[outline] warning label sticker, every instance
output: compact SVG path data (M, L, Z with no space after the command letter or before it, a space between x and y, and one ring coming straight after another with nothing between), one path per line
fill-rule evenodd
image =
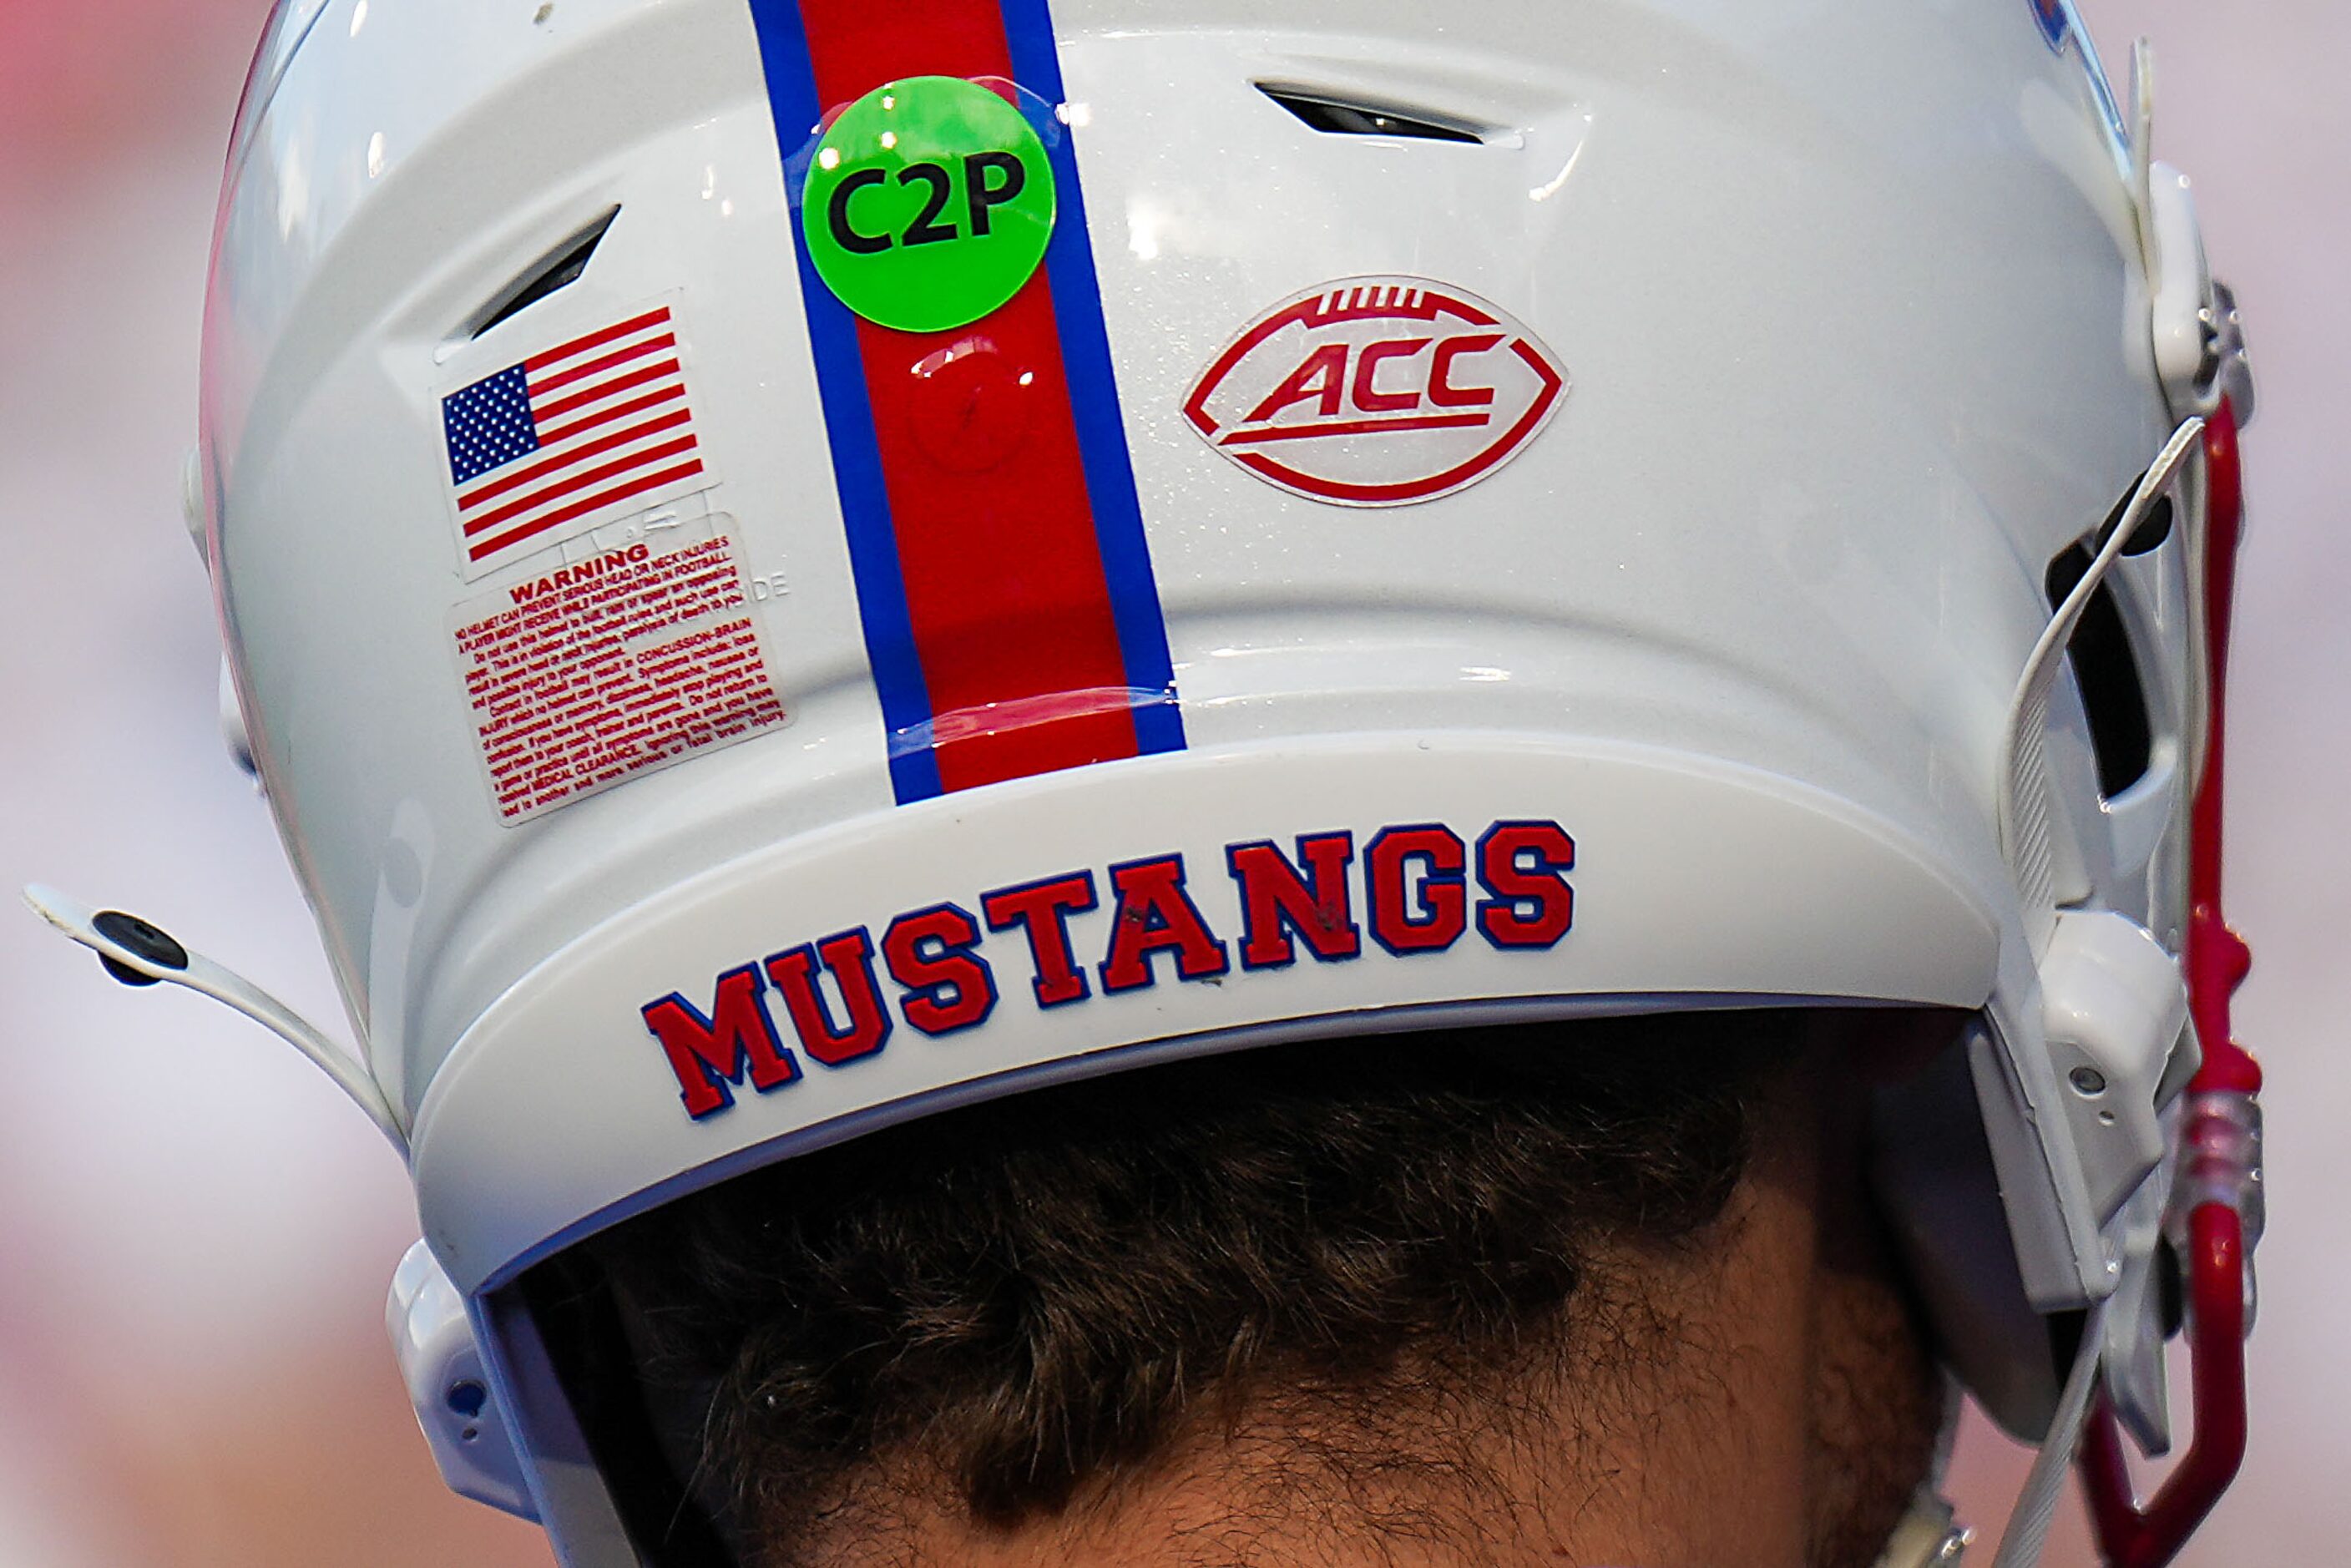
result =
M494 798L503 819L516 822L704 750L731 743L785 719L785 710L768 678L753 610L737 569L723 514L606 549L581 552L559 568L458 606L453 620L457 655Z

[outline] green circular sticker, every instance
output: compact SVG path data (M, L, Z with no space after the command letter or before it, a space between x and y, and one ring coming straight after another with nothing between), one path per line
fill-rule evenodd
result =
M927 75L885 84L851 104L825 129L810 163L801 207L801 230L817 274L851 310L881 325L910 331L941 331L978 320L1013 298L1042 260L1056 216L1055 182L1043 143L1033 127L1007 98L975 81Z

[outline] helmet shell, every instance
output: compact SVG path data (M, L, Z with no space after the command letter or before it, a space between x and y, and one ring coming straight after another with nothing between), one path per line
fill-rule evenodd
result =
M2001 841L1999 788L2019 674L2050 616L2049 564L2106 517L2172 425L2151 361L2137 217L2102 82L2046 44L2029 8L1674 4L1146 7L1104 0L989 4L1063 172L1050 281L1071 424L1132 486L1076 572L1109 601L1117 676L987 696L992 649L1060 644L1085 669L1102 606L989 591L955 601L910 723L853 476L821 285L802 263L795 165L820 127L778 39L848 26L830 7L726 0L572 0L539 9L427 1L283 11L235 133L207 304L204 403L210 559L252 751L373 1071L411 1132L426 1239L461 1291L475 1299L579 1235L738 1168L949 1102L1167 1052L1457 1020L1777 1002L1924 1004L1983 1013L1972 1069L2012 1250L1949 1290L2076 1306L2111 1285L2037 1013L2041 943ZM1503 463L1405 506L1339 507L1227 459L1186 412L1227 346L1282 303L1358 279L1418 280L1499 308L1564 371L1558 404ZM758 725L541 808L509 812L467 684L467 628L615 552L669 548L658 529L721 541L774 708ZM453 512L451 396L653 308L670 313L701 474L608 527L481 562ZM2076 685L2061 681L2049 719L2055 901L2116 910L2177 946L2182 745L2192 721L2184 572L2174 549L2116 568L2150 734L2138 779L2107 790ZM1335 834L1353 954L1326 956L1270 903L1266 845L1301 877ZM1031 923L989 916L987 895L1077 875L1094 902L1061 911L1085 997L1052 1001ZM979 558L925 563L901 530L900 582L1061 570L1061 542L989 512ZM870 29L884 71L987 76L946 20L966 5ZM866 977L890 1038L831 1061L789 1012L775 965L800 950L820 1015L852 1036ZM981 961L997 994L982 1018L934 1031L908 1006L966 1000L937 966ZM722 1030L729 975L749 969L756 1007L791 1076ZM1076 710L1130 726L1109 747L1021 747ZM710 1060L671 1050L653 1012L674 997L713 1030ZM1293 104L1335 104L1455 136L1333 131ZM982 493L960 447L920 460L935 494ZM863 328L871 379L925 361ZM1048 456L1034 433L1000 462L1041 487ZM1413 931L1458 898L1453 939L1415 948ZM1140 963L1111 975L1126 921L1153 932ZM893 962L888 933L925 913L941 923ZM1223 965L1186 944L1186 900ZM533 290L592 237L576 277Z

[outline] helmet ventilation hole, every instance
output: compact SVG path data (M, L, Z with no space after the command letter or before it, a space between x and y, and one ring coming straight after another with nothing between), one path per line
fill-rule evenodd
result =
M2174 509L2171 497L2168 494L2157 496L2129 541L2122 549L2126 558L2146 555L2162 545L2171 535ZM2093 555L2106 544L2129 506L2137 488L2137 481L2118 500L2086 547Z
M2147 774L2152 761L2152 728L2147 697L2121 608L2107 580L2095 586L2067 643L2067 656L2078 685L2090 732L2102 794L2111 800ZM2093 549L2083 541L2060 553L2049 565L2044 586L2052 607L2061 606L2092 565ZM2141 527L2141 539L2159 518L2165 533L2168 533L2169 507L2166 504ZM2161 535L2143 545L2134 538L2130 554L2161 542Z
M468 335L476 340L508 319L578 280L621 210L616 204L599 216L590 225L575 234L502 290L486 307Z
M1405 138L1480 144L1484 139L1475 130L1415 110L1349 99L1312 90L1259 83L1259 90L1314 131L1334 134Z

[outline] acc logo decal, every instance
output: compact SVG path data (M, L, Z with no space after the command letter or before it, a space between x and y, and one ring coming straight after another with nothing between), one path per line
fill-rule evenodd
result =
M1184 405L1188 422L1215 450L1270 483L1316 500L1355 506L1399 505L1435 498L1471 486L1509 461L1543 428L1565 396L1569 378L1548 347L1499 308L1461 290L1412 277L1367 277L1338 281L1285 301L1248 327L1207 369Z

